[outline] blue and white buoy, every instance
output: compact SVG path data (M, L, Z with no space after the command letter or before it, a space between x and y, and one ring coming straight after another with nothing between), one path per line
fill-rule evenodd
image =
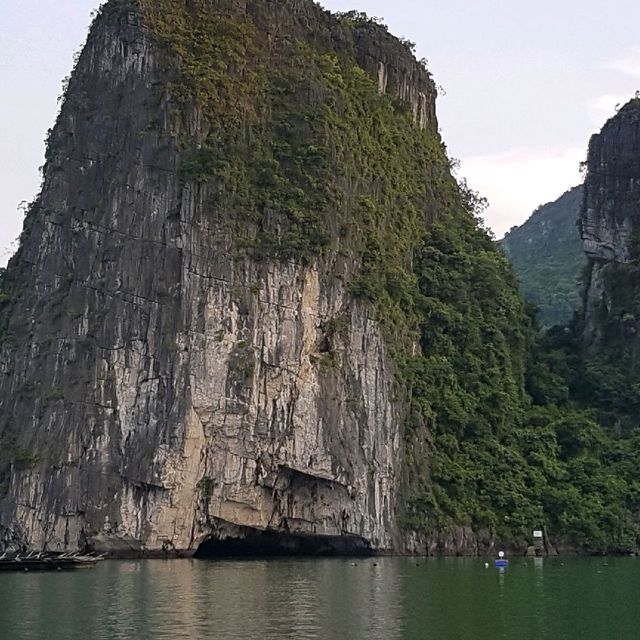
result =
M509 562L505 557L505 553L501 550L498 555L499 557L494 562L495 567L502 568L504 568L508 566Z

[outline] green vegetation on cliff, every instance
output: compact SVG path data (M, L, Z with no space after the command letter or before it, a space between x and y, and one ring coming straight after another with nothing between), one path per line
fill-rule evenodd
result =
M142 0L143 14L165 52L169 87L177 108L176 134L182 149L182 181L204 190L212 218L232 231L239 257L319 263L330 270L338 255L353 265L345 281L354 297L375 306L398 366L398 396L407 400L406 455L408 469L405 526L430 535L461 525L525 544L532 528L545 523L551 535L596 551L634 548L638 533L637 511L640 481L632 461L640 442L639 436L623 438L605 426L604 407L585 397L590 384L597 387L598 372L580 360L571 329L539 339L510 267L474 215L472 194L453 180L446 152L434 127L418 127L409 103L380 93L376 79L357 64L352 47L304 37L304 32L266 37L265 27L203 0L188 3ZM577 307L576 274L582 262L574 222L581 193L578 187L534 215L537 232L524 239L525 227L508 235L504 245L528 296L542 308L545 325L565 320ZM343 14L343 25L374 37L390 37L383 26L361 14ZM205 139L190 136L184 124L196 108L207 122ZM428 74L416 60L415 66L430 83ZM394 41L407 56L406 42Z
M260 90L260 107L235 104L243 116L218 119L219 94L209 92L206 74L196 73L197 57L181 63L190 73L177 75L178 95L184 109L199 103L213 125L206 142L196 148L196 141L182 140L187 151L182 166L184 180L219 184L214 207L234 212L245 236L240 247L257 257L300 260L329 259L333 251L354 258L358 265L347 284L355 297L375 305L398 363L400 388L411 398L407 428L410 474L409 502L415 526L426 527L465 522L495 525L503 508L515 513L517 506L495 495L501 486L489 487L480 501L473 502L477 486L454 475L468 461L474 476L484 475L514 424L522 420L527 317L510 268L466 204L473 199L452 179L449 159L435 129L418 127L409 104L379 93L376 81L355 62L351 52L336 53L292 38L270 51L269 68L255 69L252 85ZM220 19L228 26L229 16L222 18L204 3L196 13L169 14L171 3L149 16L159 38L175 53L198 51L198 32L217 33ZM342 18L349 27L385 32L382 26L349 15ZM245 25L242 32L258 38L258 30ZM235 47L226 52L229 66L234 64ZM172 25L187 25L195 21L195 26L175 32ZM216 56L225 60L225 53L216 48ZM417 355L412 348L416 342L422 346ZM257 44L244 41L246 50ZM398 43L405 56L407 45Z
M610 358L583 350L583 325L577 321L567 328L555 328L541 338L533 354L529 374L530 393L539 406L536 410L554 428L560 475L543 495L551 527L587 549L595 551L624 552L637 548L640 531L640 470L637 465L640 441L640 430L637 420L640 392L636 381Z

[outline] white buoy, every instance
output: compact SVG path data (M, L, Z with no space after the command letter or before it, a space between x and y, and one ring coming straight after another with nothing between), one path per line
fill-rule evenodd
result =
M510 562L505 558L505 554L503 550L498 553L498 558L494 561L494 565L499 568L503 568L507 566Z
M488 562L485 562L485 569L488 569L490 565L489 564Z

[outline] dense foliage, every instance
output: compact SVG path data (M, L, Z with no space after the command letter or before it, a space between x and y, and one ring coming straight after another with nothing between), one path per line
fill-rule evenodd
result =
M546 506L552 527L569 535L588 549L603 551L628 551L637 547L640 531L640 469L637 464L640 441L640 431L637 419L640 397L638 382L608 351L584 352L582 348L582 326L576 321L571 327L554 329L543 337L533 355L529 380L531 395L540 405L539 414L549 419L554 429L563 481L549 491Z
M506 259L498 252L473 211L473 197L451 177L449 159L436 131L417 127L407 103L379 94L375 80L356 64L351 49L338 50L301 32L269 38L248 19L219 11L217 3L195 0L189 3L143 0L142 5L148 24L166 52L166 73L178 113L177 137L182 150L181 180L205 195L210 222L230 231L239 258L294 261L333 269L339 257L352 268L339 274L355 297L372 305L387 333L398 371L398 394L407 407L406 450L408 469L406 526L429 534L464 524L511 541L527 542L532 528L545 525L549 534L595 551L632 549L637 543L639 480L633 462L640 440L630 415L638 393L606 364L582 361L577 346L578 326L539 338ZM531 277L531 288L540 303L553 286L562 289L562 304L575 309L575 258L567 265L560 257L561 248L549 246L557 273ZM343 14L343 29L385 30L384 26L362 14ZM186 121L196 108L208 122L206 139L191 137ZM410 47L397 41L406 56Z
M512 264L523 293L528 301L537 307L537 319L543 327L568 324L575 312L579 310L581 303L580 280L586 261L577 225L583 190L581 186L565 192L557 201L539 207L523 225L512 229L499 244Z

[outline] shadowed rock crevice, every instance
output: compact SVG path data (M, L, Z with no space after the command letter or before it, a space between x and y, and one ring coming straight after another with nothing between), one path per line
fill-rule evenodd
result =
M248 529L243 532L245 537L222 540L210 538L201 543L196 552L195 557L199 559L229 557L268 557L305 556L309 557L356 556L368 556L373 554L371 547L367 541L357 536L325 536L298 534L290 534L272 531L261 531Z

